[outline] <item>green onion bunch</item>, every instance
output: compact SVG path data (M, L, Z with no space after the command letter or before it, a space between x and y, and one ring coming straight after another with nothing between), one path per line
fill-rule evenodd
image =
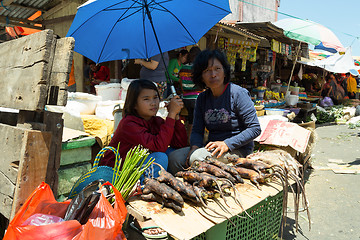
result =
M156 160L152 158L143 166L145 160L149 155L148 150L144 148L140 145L129 150L124 161L122 169L120 170L121 163L122 159L119 156L119 154L116 155L115 162L115 168L112 181L113 186L120 192L125 201L127 201L135 184L137 183L141 176L148 167ZM118 151L119 153L119 146Z

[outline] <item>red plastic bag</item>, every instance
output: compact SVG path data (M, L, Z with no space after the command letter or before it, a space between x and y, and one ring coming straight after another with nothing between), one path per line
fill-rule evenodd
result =
M77 221L73 220L52 224L40 226L26 225L28 226L21 226L25 220L34 214L39 213L53 215L63 218L70 201L58 203L54 197L49 185L43 182L33 192L26 201L9 224L4 240L43 240L96 240L100 239L113 240L111 239L121 240L126 238L122 230L122 224L124 223L127 213L125 202L118 190L108 183L103 184L112 186L115 194L115 204L113 208L102 193L99 201L93 210L86 224L82 225Z

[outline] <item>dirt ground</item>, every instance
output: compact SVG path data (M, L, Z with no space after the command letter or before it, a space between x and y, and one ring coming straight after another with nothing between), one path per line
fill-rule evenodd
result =
M360 128L356 129L349 129L347 125L324 125L316 127L317 139L311 159L313 169L307 171L306 194L310 204L311 224L311 230L309 231L307 216L305 212L301 212L299 218L299 231L295 232L294 214L290 213L288 215L286 229L285 227L283 238L287 240L294 239L314 239L318 240L339 239L360 239L360 156L359 152L360 144ZM334 168L338 167L345 170L346 163L353 168L359 169L358 174L336 174L330 169L328 164L334 164ZM289 198L288 211L293 210L292 200ZM339 164L342 160L343 164Z

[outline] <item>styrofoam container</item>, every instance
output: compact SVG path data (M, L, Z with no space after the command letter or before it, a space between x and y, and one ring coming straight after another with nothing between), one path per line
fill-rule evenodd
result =
M283 116L285 111L284 109L270 108L266 108L265 107L266 115L276 115Z
M102 97L102 101L106 101L110 100L114 101L115 100L119 100L121 85L120 83L109 83L107 84L103 84L95 85L96 95Z

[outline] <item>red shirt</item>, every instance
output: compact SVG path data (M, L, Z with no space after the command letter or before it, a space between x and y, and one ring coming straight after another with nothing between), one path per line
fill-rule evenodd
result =
M128 115L122 119L119 124L109 145L117 149L119 141L120 143L119 151L122 159L125 159L127 153L130 149L139 145L139 144L153 152L165 152L168 148L170 146L174 148L181 148L187 146L187 135L185 127L180 120L175 120L171 118L166 118L166 120L157 116L153 117L148 121L136 116ZM106 153L100 165L106 165L112 167L114 166L114 154Z
M108 67L104 66L100 66L99 70L97 72L93 72L93 78L98 80L105 81L109 81L110 79L110 71Z

